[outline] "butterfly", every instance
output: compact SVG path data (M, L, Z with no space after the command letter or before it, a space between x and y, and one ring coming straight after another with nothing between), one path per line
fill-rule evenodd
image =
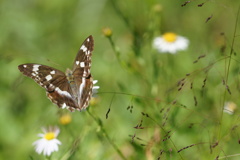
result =
M65 73L59 70L49 66L38 64L31 63L23 64L19 65L18 68L24 75L31 78L36 82L42 87L46 89L46 93L48 98L56 105L61 108L66 108L72 111L78 110L80 111L87 108L93 93L93 78L90 71L91 65L91 58L94 45L94 41L91 35L87 37L81 46L75 58L72 70L67 69Z

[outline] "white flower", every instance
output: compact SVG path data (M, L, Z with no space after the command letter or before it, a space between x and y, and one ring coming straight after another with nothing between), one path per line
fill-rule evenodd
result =
M227 113L232 115L237 108L237 105L233 102L226 102L224 106L224 110L223 111Z
M160 53L164 52L168 52L169 53L174 54L178 51L187 49L189 42L190 41L186 38L181 36L176 35L176 34L171 32L167 32L160 37L156 37L153 42L153 48L157 49Z
M99 90L100 86L93 86L92 91L92 97L96 97L97 93L98 93L98 88ZM93 84L96 84L98 81L99 80L93 80Z
M62 144L61 143L56 137L57 137L60 131L58 127L49 127L48 129L44 128L42 128L42 131L45 132L37 135L42 138L38 140L33 143L33 144L35 147L35 151L39 154L43 153L43 155L45 155L50 156L52 152L57 151L58 151L58 145Z

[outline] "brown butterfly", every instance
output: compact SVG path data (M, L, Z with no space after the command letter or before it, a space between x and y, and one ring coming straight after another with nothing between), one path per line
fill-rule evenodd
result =
M47 97L54 103L60 107L69 109L70 111L74 111L75 109L80 111L87 108L90 100L92 96L93 88L93 79L90 72L91 64L91 58L94 45L94 41L92 36L90 35L83 43L80 48L74 61L72 70L67 69L66 73L49 66L38 64L32 64L34 63L18 65L18 68L24 75L30 77L35 81L41 86L46 89Z

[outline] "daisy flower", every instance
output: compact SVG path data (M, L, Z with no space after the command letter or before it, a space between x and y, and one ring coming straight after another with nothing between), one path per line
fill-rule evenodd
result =
M99 90L100 86L93 86L92 91L92 97L96 97L98 92L98 88ZM93 84L95 85L98 81L99 80L93 80Z
M160 53L164 52L174 54L178 51L182 50L186 50L188 46L189 42L189 40L187 38L177 35L176 34L171 32L167 32L160 37L156 37L153 41L153 48L157 49Z
M97 96L98 90L100 87L98 86L93 86L92 92L92 96L90 101L90 105L92 106L97 104L99 100ZM94 79L93 84L95 84L99 81L97 80L95 80Z
M35 147L35 151L39 154L43 153L43 155L48 156L50 156L52 152L57 151L58 151L58 145L62 144L61 143L56 137L57 137L60 131L61 130L57 127L49 127L48 129L44 128L42 128L43 133L37 135L42 138L38 140L33 143L33 144Z
M233 102L226 102L224 106L224 110L223 111L227 113L232 115L237 108L237 105Z
M98 100L97 96L98 90L100 87L98 86L93 86L92 93L92 97L90 101L90 105L92 105L92 106L96 104L97 104ZM99 80L94 80L93 83L93 85L97 83L98 81Z

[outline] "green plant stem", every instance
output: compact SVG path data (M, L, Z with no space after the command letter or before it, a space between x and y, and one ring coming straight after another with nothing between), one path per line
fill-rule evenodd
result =
M226 76L226 86L228 83L228 77L229 75L231 62L233 53L233 47L235 42L235 38L237 29L237 25L240 11L240 5L238 8L238 11L235 24L233 34L233 38L232 40L230 53L229 58L227 69ZM219 133L218 138L219 136L218 140L219 139L221 138L221 134L222 126L221 124L223 119L223 113L224 105L222 105L221 111L222 109L221 115L221 119L220 117L221 122L220 124ZM226 96L227 91L225 89L224 96L224 101Z
M113 142L110 138L105 129L103 128L101 120L98 119L91 114L87 108L87 110L88 114L92 117L97 124L101 127L101 130L103 134L107 139L108 141L116 151L120 157L124 160L127 160L124 156L123 154Z
M167 132L157 121L152 118L148 116L148 118L149 118L159 126L164 132L166 135ZM178 151L177 147L174 143L171 137L169 139L176 151ZM182 153L178 153L181 159L183 160L183 158L181 154Z
M128 18L125 16L124 15L121 11L116 3L116 1L115 0L111 0L113 7L118 15L119 15L120 18L122 18L127 27L132 31L131 26L130 28L130 24Z
M124 15L122 11L120 10L119 5L117 5L115 0L111 0L113 7L118 15L119 15L119 17L123 20L125 24L132 34L134 39L133 40L133 50L135 54L135 56L139 57L141 52L142 41L143 39L142 40L142 35L140 34L139 33L136 29L137 28L132 27L130 23L131 19Z
M121 61L120 57L120 53L115 44L114 41L113 41L111 36L109 37L108 38L113 50L114 50L115 55L120 65L124 67L127 66L122 62L124 61Z

